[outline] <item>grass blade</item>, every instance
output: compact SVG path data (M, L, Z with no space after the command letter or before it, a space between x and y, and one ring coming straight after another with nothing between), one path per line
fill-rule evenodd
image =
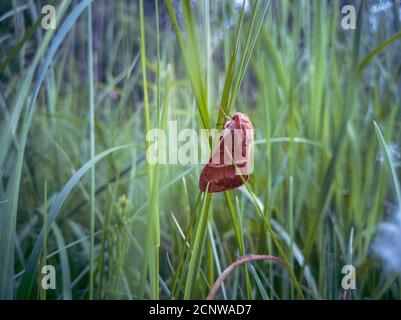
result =
M126 145L122 146L116 147L107 150L99 154L94 158L85 163L69 180L55 198L50 209L48 216L48 221L47 230L49 230L59 214L64 203L74 187L84 175L86 173L90 170L93 165L107 156L115 152L131 147L130 145ZM43 249L44 233L43 227L37 239L27 264L27 267L22 278L20 286L18 289L18 298L28 299L30 296L35 278L35 273L41 253Z

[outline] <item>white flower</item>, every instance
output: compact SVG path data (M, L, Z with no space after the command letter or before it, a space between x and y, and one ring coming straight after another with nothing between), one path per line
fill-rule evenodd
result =
M390 272L401 272L401 210L396 215L387 221L380 223L377 229L377 234L373 242L371 247L371 251L372 255L382 260L385 271Z

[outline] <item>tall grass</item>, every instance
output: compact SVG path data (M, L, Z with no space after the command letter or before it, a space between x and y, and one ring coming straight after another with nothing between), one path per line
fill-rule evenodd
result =
M88 59L87 63L88 67L88 80L89 102L90 137L90 158L95 158L95 121L94 98L94 86L93 63L93 48L92 15L92 9L91 4L88 7L88 13L87 17L88 23L88 53L87 55ZM90 194L91 202L90 207L91 211L90 226L90 250L89 254L90 266L89 299L93 299L94 295L94 284L95 262L94 242L95 224L95 164L91 168L91 181Z
M390 9L376 12L373 8L378 2L353 1L358 17L356 30L341 29L341 4L325 1L225 1L87 1L62 1L57 7L57 30L41 30L40 1L29 5L16 1L0 12L0 172L0 298L83 299L102 298L205 299L223 270L242 257L253 254L275 256L285 265L262 261L247 262L227 276L215 298L234 299L339 299L345 296L341 284L343 265L351 263L357 268L357 289L346 296L351 299L400 299L400 277L386 274L380 262L372 257L369 249L378 223L394 210L399 210L400 122L400 21L394 3ZM154 165L146 162L147 134L151 128L167 129L170 121L176 121L178 129L221 129L227 115L237 111L247 113L255 128L255 170L244 188L220 194L201 193L197 187L201 165ZM56 267L56 289L44 291L40 284L42 268L46 263Z

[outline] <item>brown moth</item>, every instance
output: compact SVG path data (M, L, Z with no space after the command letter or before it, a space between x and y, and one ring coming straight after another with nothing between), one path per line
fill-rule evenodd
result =
M211 157L203 169L200 176L199 185L200 190L205 192L209 183L208 192L211 193L220 192L240 187L244 182L248 180L250 172L250 164L251 148L253 144L254 136L254 128L248 116L242 113L237 112L225 123L223 132L217 145L214 149Z

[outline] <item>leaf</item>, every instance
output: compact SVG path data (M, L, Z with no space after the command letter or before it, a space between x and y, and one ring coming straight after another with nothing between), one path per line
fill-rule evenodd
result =
M0 216L0 226L5 231L0 233L0 261L3 261L0 265L0 298L11 299L13 294L13 290L14 246L15 231L20 185L25 147L28 133L33 115L34 105L42 83L55 54L69 30L74 26L74 23L86 7L90 4L92 0L85 0L78 4L74 9L67 17L65 21L61 26L54 39L47 53L43 63L40 68L38 77L35 83L33 92L30 99L27 111L25 115L25 121L22 125L22 132L19 138L17 159L11 182L10 204L7 208Z
M401 31L400 31L390 38L384 41L369 53L362 61L359 65L359 73L361 74L372 59L379 54L388 46L397 40L401 38Z
M375 121L374 120L374 125L377 137L384 152L385 158L387 163L390 170L391 176L392 177L396 193L399 208L400 206L401 208L401 191L395 168L389 151L386 144L383 136L379 127Z
M48 221L47 230L50 230L54 222L59 214L62 207L70 193L75 186L84 175L86 173L99 161L114 152L130 147L130 145L124 145L109 149L99 154L94 158L85 163L68 181L57 195L53 202L48 215ZM27 264L25 272L21 281L21 285L18 289L18 297L24 299L29 298L32 290L33 284L36 278L36 270L41 254L43 248L44 232L43 227L37 239Z

